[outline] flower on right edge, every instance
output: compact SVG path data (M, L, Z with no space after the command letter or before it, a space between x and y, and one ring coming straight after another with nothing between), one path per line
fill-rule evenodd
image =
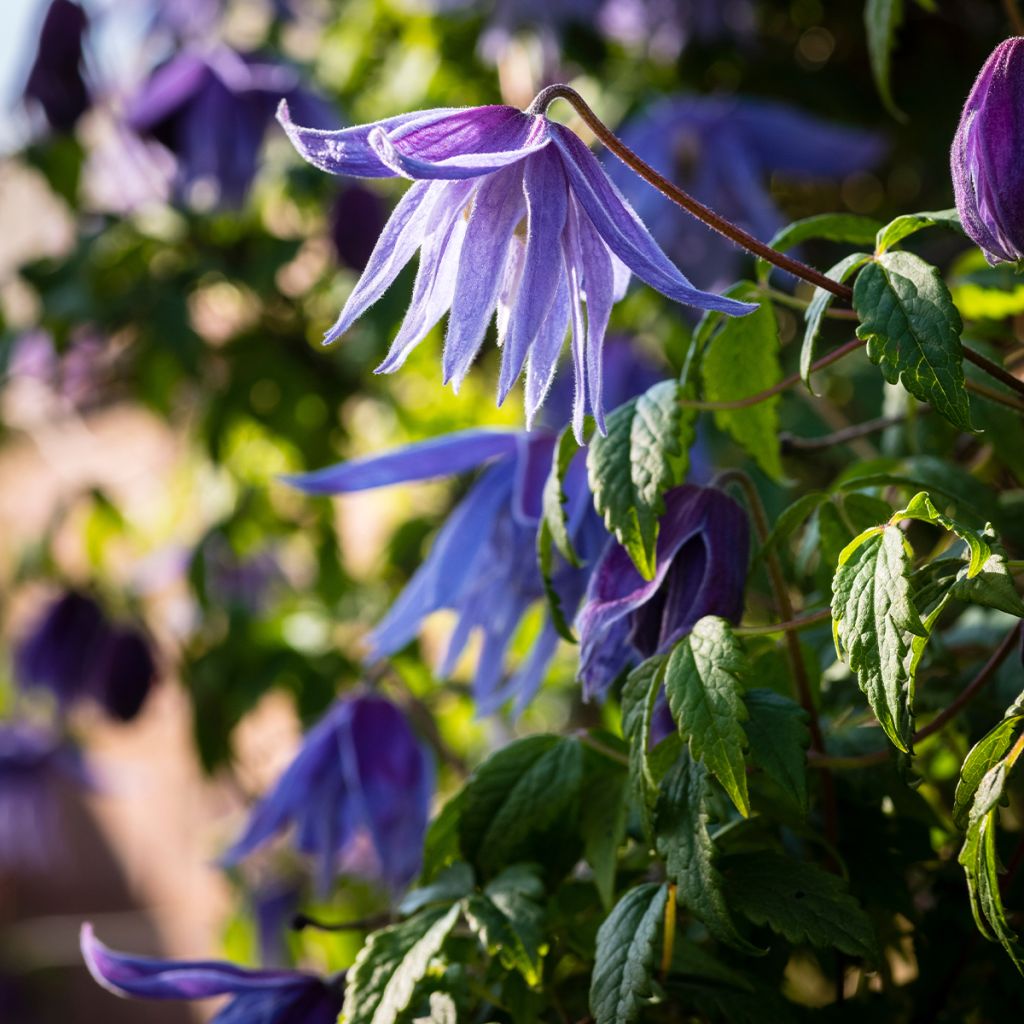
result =
M983 251L989 264L1024 260L1024 161L1021 154L1024 141L1024 37L1015 37L1001 43L985 63L967 99L951 149L951 169L956 207L965 232Z

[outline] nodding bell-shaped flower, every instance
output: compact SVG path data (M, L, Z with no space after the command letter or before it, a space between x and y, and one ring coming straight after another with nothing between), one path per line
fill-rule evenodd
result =
M232 999L213 1019L212 1024L334 1024L342 1008L344 975L328 978L295 970L275 969L251 969L220 961L178 961L132 955L113 951L97 939L91 925L87 923L82 926L80 941L82 955L93 978L103 987L117 996L157 1000L194 1000L227 995Z
M526 366L526 412L531 423L554 378L563 341L571 328L576 394L572 420L579 438L587 410L603 432L602 357L605 334L613 304L623 296L631 273L675 301L702 309L742 316L756 307L696 289L665 255L586 146L572 131L549 120L543 112L499 105L471 108L426 110L338 131L320 131L295 125L284 102L277 115L297 150L307 160L327 173L370 178L402 176L414 181L387 222L363 273L325 341L336 341L388 288L418 249L420 258L411 304L379 372L394 372L450 309L442 359L443 379L457 389L481 347L489 323L495 315L502 354L498 391L500 405Z
M241 837L222 858L225 864L237 863L293 824L296 828L295 843L299 851L318 860L320 889L326 893L337 872L355 864L353 870L378 878L396 890L404 888L418 871L434 782L433 762L397 707L385 699L370 694L340 698L305 738L301 749L269 794L257 804Z
M702 616L716 615L736 623L742 614L749 555L749 525L745 511L722 490L685 484L668 493L657 544L657 572L651 581L644 580L621 545L611 545L596 565L577 622L580 644L580 674L586 697L602 697L620 673L644 659L663 652L688 633Z
M1024 161L1021 156L1024 145L1024 37L1015 37L1001 43L985 63L967 99L952 146L951 167L956 207L965 231L981 248L990 264L1024 260Z

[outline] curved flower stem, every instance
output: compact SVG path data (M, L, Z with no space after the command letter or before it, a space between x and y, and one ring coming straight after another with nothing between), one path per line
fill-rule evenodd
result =
M742 247L784 270L841 298L849 299L853 292L813 268L769 246L718 214L664 177L629 148L603 123L576 90L564 84L555 84L543 89L535 98L526 112L536 116L544 113L553 101L560 98L569 102L580 117L605 147L645 180L678 205L710 227Z
M808 716L808 724L811 736L811 752L824 753L825 746L806 668L800 648L799 639L795 631L787 630L785 636L788 658L798 700ZM734 483L742 489L759 539L763 548L770 534L766 512L756 487L748 475L736 468L719 473L712 482L712 486L724 487ZM771 547L765 551L764 559L771 583L778 612L785 622L791 622L795 616L778 555ZM838 821L836 797L833 780L826 768L821 773L826 837L835 846L838 840Z
M733 632L738 635L769 635L782 632L793 632L814 626L831 618L831 610L827 608L802 616L793 618L787 621L762 625L734 627Z
M576 737L582 745L587 746L608 759L624 766L629 766L629 760L628 756L602 743L585 730L577 730Z
M915 733L912 742L916 744L941 730L948 722L962 711L990 682L1000 666L1016 645L1024 623L1018 621L1005 637L973 679L949 705L925 726ZM846 757L834 757L812 753L808 757L818 766L841 768L858 768L883 763L891 756L891 748L887 748L862 755Z
M824 449L847 443L899 424L908 418L904 415L879 418L852 425L825 435L814 437L806 437L783 433L779 434L780 446L783 452L794 451L806 451ZM917 409L918 414L928 413L930 406L922 406Z
M1024 395L1024 382L1013 375L1003 367L988 359L979 353L965 346L962 346L965 359L977 366L990 376L999 381L1020 395Z

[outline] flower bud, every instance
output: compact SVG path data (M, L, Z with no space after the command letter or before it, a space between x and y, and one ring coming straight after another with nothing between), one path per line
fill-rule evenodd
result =
M983 67L967 99L951 150L951 166L956 206L965 231L981 248L990 264L1020 261L1024 256L1024 163L1020 156L1024 140L1024 37L1007 39L996 48Z

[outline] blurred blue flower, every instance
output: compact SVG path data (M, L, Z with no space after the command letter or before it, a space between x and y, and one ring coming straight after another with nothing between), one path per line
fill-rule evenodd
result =
M328 105L301 86L296 70L266 58L218 46L212 49L186 49L155 70L127 107L127 125L144 137L155 139L175 156L178 168L176 186L181 197L199 206L242 204L257 172L259 154L278 100L283 95L314 124L327 124L335 119Z
M387 220L387 212L384 204L377 193L359 184L351 184L343 187L336 196L329 213L329 234L338 260L343 264L360 273L365 269Z
M337 872L350 862L397 890L407 885L418 871L434 781L433 765L429 755L413 733L401 711L389 701L371 694L340 698L306 737L298 754L267 796L254 808L244 833L223 857L224 864L235 864L294 823L296 830L294 842L298 850L317 859L320 888L326 893Z
M66 786L89 787L92 780L78 752L50 730L22 721L0 722L0 870L29 870L41 872L53 867L64 847L61 831L61 791Z
M662 519L657 544L657 570L653 580L645 581L624 549L617 544L609 546L595 568L577 621L580 643L580 676L586 697L601 697L622 671L655 654L662 653L688 633L702 616L715 615L737 622L742 615L749 554L749 524L744 510L719 489L684 485L665 495L666 513Z
M81 951L88 969L97 982L115 995L157 1000L193 1000L225 995L233 998L214 1018L212 1024L335 1024L342 1005L344 974L328 979L295 970L251 969L220 961L176 961L130 955L112 951L96 938L92 926L86 922L81 930Z
M588 408L603 431L602 362L605 331L614 302L623 295L631 272L670 298L701 309L742 315L755 307L695 289L662 252L583 142L571 131L545 117L506 106L426 110L339 131L318 131L295 124L284 102L278 117L302 157L327 172L357 177L407 177L414 180L385 227L364 272L325 340L334 342L383 294L418 249L422 252L412 302L379 372L394 372L450 308L442 362L444 379L457 389L476 357L494 313L502 356L498 393L500 405L526 366L526 409L531 424L552 382L565 337L571 325L573 366L577 383L572 422L579 438Z
M645 50L653 57L668 61L675 60L692 39L705 43L728 36L745 36L754 28L755 12L751 0L604 0L597 22L603 34L632 48Z
M90 92L84 76L83 51L83 39L88 28L88 19L82 7L70 0L52 0L44 18L40 34L37 52L26 83L24 94L26 100L38 104L51 127L61 132L69 132L91 104Z
M129 722L138 714L156 679L156 665L149 641L135 626L112 624L94 598L75 591L67 591L49 605L28 630L14 650L14 677L22 689L43 688L52 693L63 712L87 697L96 700L112 718Z
M769 182L774 175L793 180L842 177L878 164L886 150L885 142L874 134L828 122L782 103L751 98L679 95L659 100L628 121L618 133L621 139L653 167L720 214L766 242L785 223L772 198ZM646 222L655 225L655 235L687 272L714 288L735 281L744 252L685 213L615 158L608 157L609 174Z

